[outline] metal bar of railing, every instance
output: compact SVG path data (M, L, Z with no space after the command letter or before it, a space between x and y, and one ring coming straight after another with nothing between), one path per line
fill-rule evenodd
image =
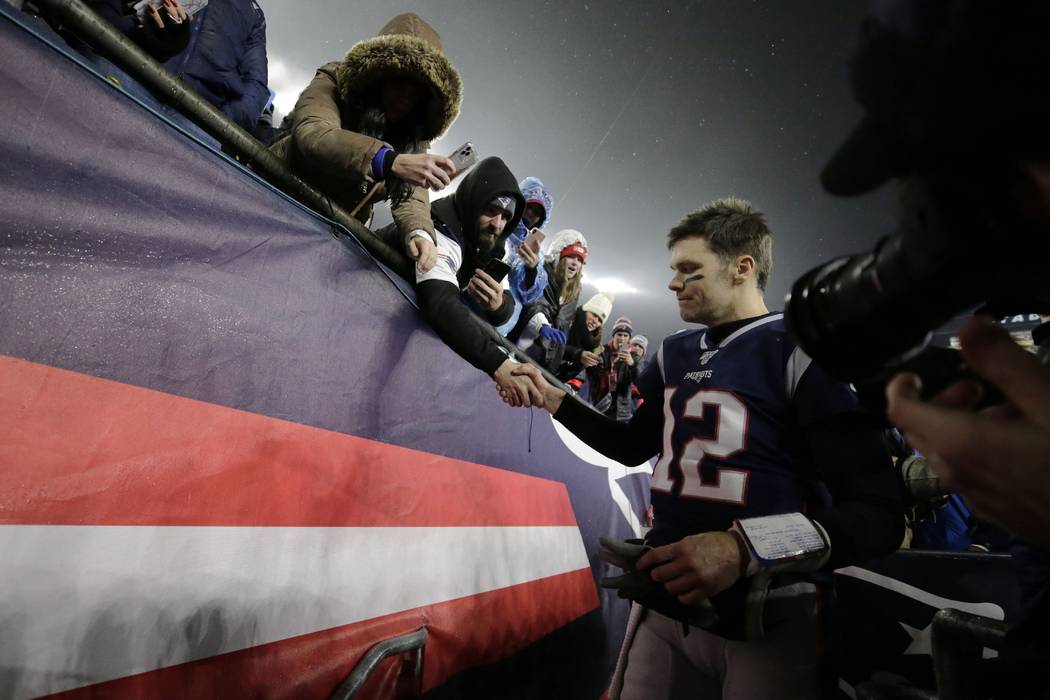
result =
M64 26L122 68L165 101L169 102L220 142L242 161L281 190L352 232L374 257L406 278L411 274L411 262L376 236L360 222L318 190L290 172L265 146L231 120L220 110L194 92L134 43L79 0L33 0L36 4Z
M414 264L404 254L390 246L359 221L317 189L296 176L260 142L233 122L222 112L172 75L159 63L79 0L34 0L35 4L45 10L65 27L115 63L137 80L185 114L259 175L290 196L343 227L376 259L406 280L414 279ZM484 320L472 315L473 320L485 334L520 362L533 362ZM568 387L544 368L539 367L547 381L566 391L573 400L578 400ZM346 237L336 230L335 235L345 246L351 243Z
M939 700L978 700L983 697L978 681L984 647L999 651L1003 649L1007 627L1006 622L948 608L937 611L932 622L932 656Z
M428 636L426 628L422 628L417 631L382 641L370 648L344 681L337 688L331 696L331 700L351 700L364 685L370 675L385 658L412 650L420 650L421 654ZM415 673L421 672L421 659L417 657Z

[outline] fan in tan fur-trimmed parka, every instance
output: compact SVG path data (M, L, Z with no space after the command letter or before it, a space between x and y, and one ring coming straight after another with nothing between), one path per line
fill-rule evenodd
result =
M376 36L353 45L342 60L320 66L312 82L301 94L290 116L290 128L271 145L271 151L285 162L293 172L325 193L335 202L367 223L374 202L390 196L393 217L403 235L421 229L433 236L428 193L423 183L440 190L444 183L417 173L398 177L394 160L404 154L426 154L431 140L443 134L457 118L462 100L461 78L444 53L440 37L430 25L414 14L401 14L389 21Z

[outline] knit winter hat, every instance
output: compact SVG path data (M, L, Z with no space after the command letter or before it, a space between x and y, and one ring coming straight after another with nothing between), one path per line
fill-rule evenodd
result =
M587 240L579 231L571 229L563 229L549 239L544 259L548 263L555 263L562 257L565 249L578 245L579 247L569 252L568 255L578 255L586 262L587 248Z
M591 297L582 307L583 310L593 313L600 318L603 325L611 312L614 297L613 293L601 292Z
M643 352L647 351L648 346L649 342L646 336L640 335L635 335L630 340L630 344L635 345L639 345L643 350Z
M625 317L620 317L615 320L611 333L615 335L618 332L625 332L633 336L633 324L629 318Z
M489 203L489 205L500 209L508 213L508 219L513 218L516 207L516 203L512 197L500 195L494 198Z

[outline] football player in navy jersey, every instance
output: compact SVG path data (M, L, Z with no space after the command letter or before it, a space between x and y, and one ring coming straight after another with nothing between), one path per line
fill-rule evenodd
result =
M780 313L769 313L762 296L772 268L772 235L762 214L745 201L727 197L689 215L667 235L673 275L669 284L683 320L707 326L668 336L637 382L644 403L629 424L618 424L575 401L563 401L565 393L546 383L534 367L523 365L513 372L532 379L553 417L605 456L630 465L657 457L650 485L655 524L644 540L650 548L633 565L659 585L628 592L636 601L610 696L626 698L807 698L821 695L819 592L812 579L821 572L894 552L903 537L903 508L889 453L878 428L859 412L854 392L822 371L793 343ZM766 599L757 626L745 600L757 591Z

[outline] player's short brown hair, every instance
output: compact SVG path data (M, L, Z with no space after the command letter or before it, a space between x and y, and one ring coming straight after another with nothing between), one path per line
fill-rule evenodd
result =
M700 209L687 215L682 221L671 229L667 236L667 248L671 248L682 239L696 237L705 239L712 251L719 256L724 264L732 264L740 255L750 255L755 261L757 274L756 278L758 289L764 292L772 270L772 233L766 221L764 214L754 209L749 201L733 197L726 197L711 202Z

